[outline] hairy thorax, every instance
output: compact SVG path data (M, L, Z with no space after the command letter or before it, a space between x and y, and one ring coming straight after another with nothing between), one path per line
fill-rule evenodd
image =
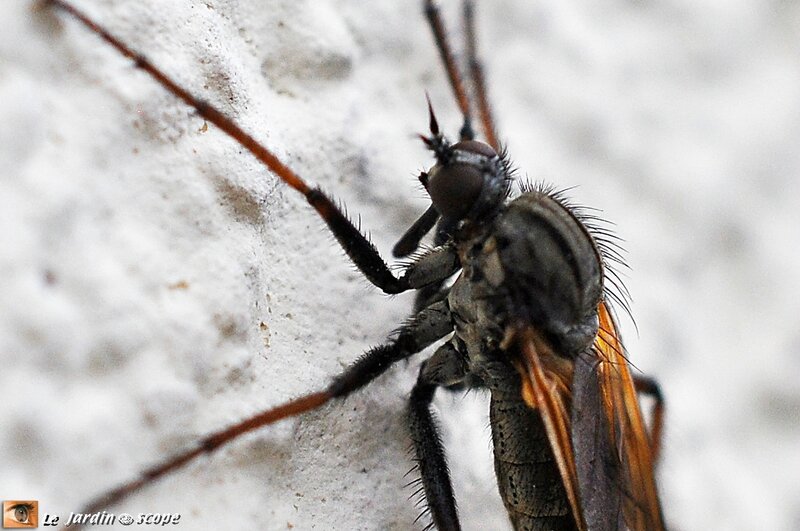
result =
M556 353L570 359L591 345L597 331L597 307L602 295L602 268L599 254L591 236L568 208L547 193L534 191L523 194L506 205L489 224L465 237L458 245L463 271L451 288L448 300L454 321L456 336L462 341L473 369L498 356L506 329L518 322L531 323Z

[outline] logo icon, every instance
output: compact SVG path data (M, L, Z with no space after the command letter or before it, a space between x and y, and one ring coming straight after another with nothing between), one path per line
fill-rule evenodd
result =
M38 528L38 501L34 500L12 500L3 502L3 528Z
M118 522L123 525L127 526L133 524L134 520L133 516L127 513L123 513L118 516Z

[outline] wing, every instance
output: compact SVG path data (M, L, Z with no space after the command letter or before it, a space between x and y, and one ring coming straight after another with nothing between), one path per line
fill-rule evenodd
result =
M572 362L555 354L531 326L515 332L520 354L518 369L522 378L522 392L524 401L541 414L569 501L579 530L608 531L627 528L633 531L659 531L665 529L655 485L653 459L635 388L614 321L605 303L601 302L598 308L600 328L593 347Z
M665 530L664 523L654 477L654 463L649 438L643 419L635 387L614 320L605 302L601 302L598 308L599 331L594 344L594 351L599 358L596 367L596 377L599 389L599 399L606 414L609 439L615 451L619 468L616 480L621 487L622 506L625 523L629 529L636 531Z
M607 396L602 393L598 373L599 358L591 346L575 359L572 383L573 398L571 416L571 439L573 444L584 519L592 530L612 531L623 528L621 483L620 476L621 467L616 445L611 436L609 416L605 413L609 407L606 403Z
M521 375L523 400L531 407L538 410L542 418L547 434L578 529L583 531L587 529L583 516L578 488L578 479L571 437L570 415L571 401L570 385L572 369L570 362L554 354L531 326L518 331L517 338L521 355L518 368Z

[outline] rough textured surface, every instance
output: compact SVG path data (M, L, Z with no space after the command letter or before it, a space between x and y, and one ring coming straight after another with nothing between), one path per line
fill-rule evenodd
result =
M67 514L84 501L203 434L325 384L330 376L393 329L411 307L408 296L388 299L364 285L305 203L221 135L77 24L48 13L32 14L29 0L4 0L0 5L0 358L0 499L37 498L43 512ZM666 511L674 529L796 529L800 524L800 390L798 231L800 224L800 6L784 1L502 1L479 5L480 32L501 133L523 174L573 187L576 200L603 209L626 240L633 271L629 279L640 336L623 322L632 359L641 370L660 377L670 405L661 478ZM114 1L80 2L115 33L252 131L301 174L343 198L385 253L424 207L412 175L430 161L413 134L426 128L425 90L429 91L443 125L454 132L460 124L417 1ZM416 371L417 357L342 404L258 432L142 491L113 512L181 512L185 529L409 529L416 515L403 475L409 467L401 412ZM494 485L484 398L438 398L465 529L505 529L508 525ZM458 2L445 2L452 22Z

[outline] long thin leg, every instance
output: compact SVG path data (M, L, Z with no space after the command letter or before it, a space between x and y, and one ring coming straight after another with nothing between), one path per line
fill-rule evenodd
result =
M168 91L196 110L199 115L219 128L247 150L287 184L305 196L306 200L318 213L325 222L349 257L369 281L386 293L395 294L411 289L404 281L394 276L374 246L336 205L333 200L319 189L310 187L304 180L281 161L268 149L221 112L209 103L196 97L177 83L143 56L137 53L72 5L63 0L48 0L74 17L116 49L123 55L133 60L136 67L146 72Z
M411 394L408 412L410 432L415 452L415 460L418 465L427 508L420 517L429 512L433 523L439 531L448 531L460 529L452 486L443 446L437 425L430 410L430 405L437 387L455 385L463 380L468 371L464 358L449 341L437 350L435 354L422 366L417 382Z
M657 461L659 456L663 438L663 427L665 408L665 400L659 384L654 378L641 375L633 375L634 384L637 392L647 395L653 398L654 402L651 415L652 415L650 430L650 443L653 462Z
M461 140L474 140L474 133L471 123L471 108L468 95L464 85L463 78L456 62L448 39L447 34L436 0L424 0L424 11L434 36L435 42L449 79L450 84L459 107L462 113L464 121L460 134Z
M497 133L488 98L482 63L477 52L477 41L474 12L474 0L464 0L463 7L463 15L466 32L466 49L470 75L477 102L479 116L487 143L500 153L500 148Z
M384 372L394 363L420 351L452 331L450 312L447 303L443 301L432 305L420 312L406 323L388 343L371 349L333 380L325 390L307 395L261 413L230 427L203 438L192 448L142 472L139 477L103 494L92 500L82 509L81 513L95 513L113 505L170 472L183 466L202 454L208 454L244 434L267 425L320 407L334 398L343 398L372 381Z

